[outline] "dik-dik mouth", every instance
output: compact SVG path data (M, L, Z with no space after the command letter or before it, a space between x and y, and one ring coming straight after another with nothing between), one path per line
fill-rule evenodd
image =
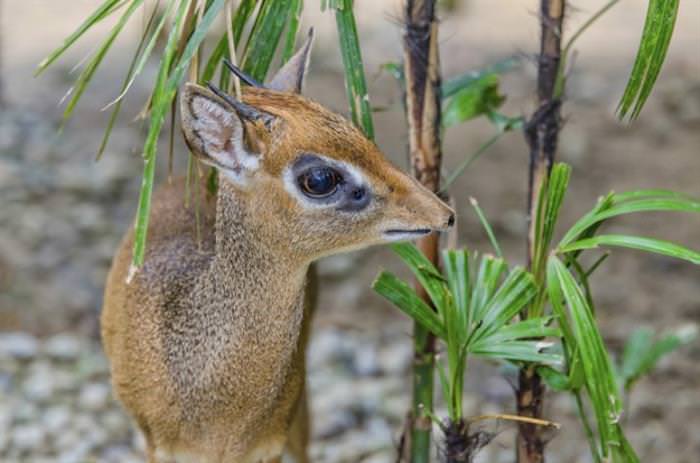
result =
M400 237L417 237L426 235L431 233L432 229L422 228L420 229L390 229L385 231L384 234L389 237L393 238Z

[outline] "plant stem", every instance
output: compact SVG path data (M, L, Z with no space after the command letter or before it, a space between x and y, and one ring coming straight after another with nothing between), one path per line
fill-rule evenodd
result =
M587 414L585 410L580 391L576 391L574 394L575 399L579 416L583 424L587 439L589 443L590 448L596 463L601 463L601 459L599 454L595 436L589 421Z
M529 146L530 154L527 212L528 219L527 258L528 267L538 279L539 291L545 291L542 268L545 264L546 252L535 252L538 241L535 216L538 210L538 200L541 190L547 181L555 156L560 126L560 111L561 101L555 91L561 58L562 26L565 13L565 0L540 0L541 41L538 62L538 108L525 126L525 136ZM544 384L532 365L526 365L520 370L518 390L516 391L517 409L519 415L541 419L543 408ZM544 461L544 453L545 441L541 427L526 423L520 423L516 449L518 463L540 463ZM541 308L536 308L529 312L536 314Z
M406 109L409 133L409 152L413 175L425 186L435 192L439 192L441 153L441 81L439 67L437 24L435 17L435 0L406 0L404 14L405 28L403 37L404 51L404 73L406 80ZM414 329L415 362L413 373L413 404L410 434L410 463L428 463L430 459L431 422L430 415L432 411L435 338L416 322ZM439 236L434 233L418 241L418 248L437 266ZM417 290L423 299L430 303L427 293L416 283Z
M466 463L470 461L472 456L472 450L477 450L471 448L468 438L468 428L463 420L455 422L450 422L445 429L445 463Z

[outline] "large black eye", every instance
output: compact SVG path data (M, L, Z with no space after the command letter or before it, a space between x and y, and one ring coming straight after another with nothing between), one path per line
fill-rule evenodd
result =
M313 167L300 175L298 179L299 185L304 193L309 196L315 198L320 198L329 196L334 193L341 182L342 178L338 172L328 167Z

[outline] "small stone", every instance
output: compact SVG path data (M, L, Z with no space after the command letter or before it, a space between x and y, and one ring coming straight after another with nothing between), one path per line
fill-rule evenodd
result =
M315 417L313 424L313 434L315 439L329 439L335 437L356 426L357 424L357 418L349 409L339 408L320 415Z
M78 402L80 406L86 409L96 411L102 410L107 404L109 399L110 393L109 387L105 384L99 383L91 383L84 386L81 390Z
M319 332L312 337L307 353L307 357L310 371L320 367L340 360L341 361L351 358L354 346L349 343L342 331L335 329L327 329Z
M12 413L16 421L20 423L26 423L33 422L37 419L39 411L37 406L34 402L30 401L20 398L19 403L15 402L15 406L9 409L13 409Z
M40 363L27 378L24 383L24 390L26 397L33 401L40 402L44 402L51 398L54 392L54 385L53 376L48 366L42 363Z
M356 374L360 376L373 376L378 374L381 370L376 349L374 345L370 344L362 344L357 347L354 358L353 367Z
M81 440L75 443L75 445L59 455L55 463L83 463L93 446L89 441L85 440L84 435Z
M141 432L137 429L133 434L132 443L133 448L143 453L146 451L147 444L145 438Z
M64 430L69 423L71 418L71 411L69 407L65 405L57 405L49 407L43 414L42 421L45 430L51 435L55 435Z
M56 435L54 442L54 447L60 451L68 452L76 446L81 439L81 437L78 433L78 431L72 428L69 428L62 432Z
M384 450L373 454L366 457L361 460L361 463L392 463L396 461L396 452L393 448L388 450Z
M130 428L130 423L126 416L121 412L117 410L110 410L100 416L100 425L112 435L116 436L126 434Z
M84 438L87 444L89 444L90 448L98 448L103 446L108 442L110 437L105 430L98 426L94 426L85 433Z
M35 450L42 446L45 438L45 434L41 427L34 425L23 425L15 428L12 432L11 442L13 446L22 451Z
M413 363L413 345L407 340L402 339L381 349L378 359L381 369L390 376L401 375L406 373Z
M319 275L331 278L341 278L346 276L352 272L356 266L357 260L357 253L351 254L338 254L320 260L317 265Z
M29 334L21 332L0 333L0 356L12 357L18 359L26 360L35 357L38 351L38 343L36 339Z
M58 334L48 339L44 344L44 351L51 357L60 360L73 360L79 356L83 348L83 346L79 338L68 334Z
M101 455L100 461L106 463L123 463L132 462L136 459L137 462L142 462L144 459L138 460L129 447L125 445L111 445L104 450Z

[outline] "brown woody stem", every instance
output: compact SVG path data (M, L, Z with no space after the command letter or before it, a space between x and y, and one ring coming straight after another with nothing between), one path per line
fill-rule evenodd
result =
M530 151L527 215L528 219L527 252L527 260L528 266L538 280L540 291L544 290L543 272L545 255L535 255L537 202L541 190L549 175L555 158L561 119L560 114L561 102L555 92L561 60L562 26L565 14L565 0L540 0L541 45L538 61L538 107L526 126L525 135ZM542 419L545 386L532 365L526 365L520 370L518 388L516 392L517 411L520 416ZM519 423L516 450L518 463L544 463L544 450L546 443L543 427L529 423Z
M435 16L435 0L406 0L404 15L404 73L406 77L406 93L405 98L409 135L409 153L413 174L423 185L435 192L439 191L441 152L441 112L440 75L438 49L437 24ZM410 434L410 463L428 463L430 458L431 421L429 415L432 410L435 339L431 334L416 322L414 326L414 338L415 360L413 372L413 404ZM418 247L434 264L438 264L438 236L434 234L418 241ZM419 293L424 300L430 302L425 291L416 284Z

